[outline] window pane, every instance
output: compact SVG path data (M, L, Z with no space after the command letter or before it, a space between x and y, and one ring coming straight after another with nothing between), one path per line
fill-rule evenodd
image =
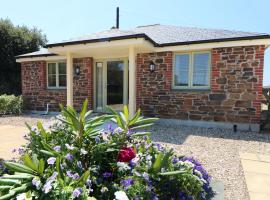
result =
M174 85L177 86L188 86L189 77L189 55L187 54L183 54L181 55L176 55L174 74Z
M49 73L48 78L48 86L51 87L56 87L56 75L50 75Z
M66 87L66 75L59 75L59 87Z
M209 53L195 53L193 59L193 86L207 86L209 83L209 60L210 58Z
M48 74L56 74L56 63L49 63L48 66Z
M58 63L58 66L59 74L66 74L66 63Z

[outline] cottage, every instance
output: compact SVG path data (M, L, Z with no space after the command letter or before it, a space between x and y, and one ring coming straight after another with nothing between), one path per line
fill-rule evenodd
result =
M29 110L44 111L48 104L49 111L58 111L59 103L71 105L78 109L86 97L90 103L90 108L97 112L106 112L106 105L120 110L123 104L127 104L132 114L139 108L145 116L154 116L166 119L176 119L175 121L201 125L228 127L236 125L241 129L259 130L261 111L264 58L264 51L270 44L270 35L266 34L235 31L182 27L154 24L156 25L140 26L130 30L122 30L115 28L87 36L50 44L40 51L17 56L17 62L21 62L22 88L22 93Z

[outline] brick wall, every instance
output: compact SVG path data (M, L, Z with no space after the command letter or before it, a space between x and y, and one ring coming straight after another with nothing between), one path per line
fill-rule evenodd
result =
M59 103L66 104L66 89L47 89L46 68L46 61L37 61L33 62L25 62L21 63L22 87L22 94L24 98L26 105L26 109L33 110L42 111L46 110L47 103L51 104L50 105L50 111L59 111ZM74 96L74 107L78 110L81 106L83 101L88 97L89 103L89 108L92 108L92 92L93 88L92 77L92 66L93 62L92 58L80 58L78 59L74 59L74 66L80 66L81 75L74 75L74 86L73 90Z
M249 46L245 47L221 48L212 49L211 89L208 91L186 91L172 90L172 73L173 53L169 52L142 54L137 54L137 108L141 108L144 115L149 116L155 116L165 118L172 118L196 120L248 123L259 123L261 114L262 88L264 57L264 46ZM149 64L152 60L156 65L156 70L152 74L149 70Z

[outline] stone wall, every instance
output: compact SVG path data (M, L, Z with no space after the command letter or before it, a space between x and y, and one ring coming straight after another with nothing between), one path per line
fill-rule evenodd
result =
M46 110L47 103L51 104L49 107L50 111L59 111L59 105L61 102L64 106L66 103L66 89L47 89L46 66L46 61L36 61L32 62L25 62L21 63L22 89L22 93L26 105L26 109L31 110L42 111ZM74 59L74 66L80 66L81 75L74 75L74 80L73 78L74 86L73 90L74 96L74 108L79 109L86 98L89 100L89 108L92 108L92 92L93 88L92 75L92 68L93 62L92 58L82 58L78 59Z
M141 108L143 114L147 116L154 116L164 118L172 118L196 120L216 121L225 122L252 123L260 123L262 92L263 68L264 62L264 46L249 46L245 47L221 48L212 49L211 89L207 91L196 91L172 90L172 78L173 56L172 52L153 53L147 54L138 54L137 59L137 108ZM152 74L149 70L149 64L152 60L156 65L156 69Z

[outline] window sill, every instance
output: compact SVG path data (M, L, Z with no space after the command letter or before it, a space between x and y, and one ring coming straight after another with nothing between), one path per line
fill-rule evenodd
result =
M188 92L186 93L191 92L209 92L212 90L209 88L188 88L184 89L184 88L181 89L173 88L172 91L177 92Z
M46 88L46 90L66 90L66 88Z

